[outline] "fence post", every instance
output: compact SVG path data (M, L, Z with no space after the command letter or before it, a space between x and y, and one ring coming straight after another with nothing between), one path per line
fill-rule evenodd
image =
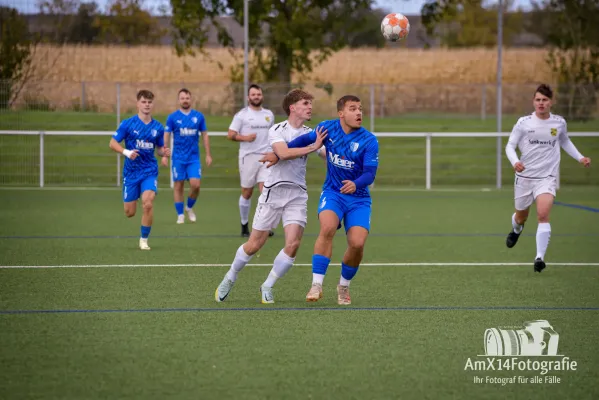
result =
M116 113L117 125L116 123L117 129L120 124L120 84L118 81L116 84Z
M85 81L82 81L81 84L81 96L80 105L81 111L85 111L86 107L86 85Z
M429 190L431 189L431 135L430 133L426 135L426 189Z
M173 174L172 171L172 153L171 153L171 157L169 157L169 163L170 167L169 170L170 184L170 188L174 188ZM174 150L174 132L171 132L170 139L170 144L171 152Z
M376 116L375 109L375 88L373 84L371 84L370 87L370 131L374 133L375 125L375 114Z
M483 121L486 120L487 97L487 95L486 84L483 84L482 87L482 92L481 111L481 118Z
M44 132L40 130L40 152L39 150L40 158L39 162L40 164L40 169L39 184L40 188L44 188L44 136Z
M117 177L116 186L119 187L120 185L120 179L121 173L120 169L121 163L121 153L117 153Z
M500 133L499 132L497 137L496 152L496 158L497 156L496 165L496 186L499 190L502 186L502 153L503 155L502 148L502 138Z

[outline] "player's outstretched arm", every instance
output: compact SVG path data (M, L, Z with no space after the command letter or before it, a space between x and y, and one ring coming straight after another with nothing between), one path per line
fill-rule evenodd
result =
M514 168L515 172L520 172L524 171L525 167L520 161L516 151L519 142L522 136L522 131L520 128L519 123L516 123L511 133L507 144L505 150L508 159Z
M283 141L279 141L272 143L272 147L274 152L280 160L288 160L298 158L306 155L312 152L319 150L323 142L327 135L326 130L322 129L316 132L316 140L312 143L304 147L300 148L289 148L287 144Z
M240 142L251 142L255 140L257 136L257 134L256 133L252 133L247 135L240 135L237 131L229 129L228 131L227 138L230 140Z
M138 151L136 150L128 150L124 148L113 138L112 137L109 143L109 146L114 152L123 154L123 155L132 160L134 160L138 155Z
M204 148L205 153L206 165L209 166L212 164L212 159L210 147L210 143L209 136L207 131L202 131L201 135L202 135L203 142Z

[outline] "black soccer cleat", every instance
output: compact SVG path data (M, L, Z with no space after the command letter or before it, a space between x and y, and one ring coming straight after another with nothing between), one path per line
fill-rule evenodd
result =
M244 237L249 237L250 235L248 224L248 223L241 225L241 236Z
M512 230L508 235L506 239L506 246L509 248L511 248L515 246L518 241L519 237L521 234L522 233L517 233Z
M274 231L269 231L269 237L275 236L273 235L275 234Z
M539 273L544 269L546 268L546 264L545 263L542 259L538 258L535 260L534 267L534 271Z

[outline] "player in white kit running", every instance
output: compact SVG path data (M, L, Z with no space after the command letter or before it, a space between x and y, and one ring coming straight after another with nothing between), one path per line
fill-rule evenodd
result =
M252 196L254 187L257 183L261 193L263 189L263 184L269 173L264 163L259 162L264 153L271 151L268 141L268 131L274 124L274 114L269 110L262 107L264 98L261 87L252 83L248 90L248 107L241 109L233 118L228 131L228 139L240 142L239 153L239 168L241 188L241 195L239 199L239 206L241 221L241 235L245 237L249 236L249 230L248 223Z
M507 235L506 244L508 248L512 248L517 242L528 217L530 205L536 201L538 225L536 236L537 253L534 264L534 271L541 272L545 267L544 257L548 246L551 234L551 227L549 221L549 215L555 198L557 182L556 178L559 171L560 159L560 148L564 149L568 154L586 167L590 167L591 159L582 155L568 137L566 120L560 116L551 113L553 92L548 85L542 84L536 89L533 99L534 113L520 118L515 125L510 136L506 149L507 156L515 171L515 182L514 186L515 202L515 212L512 217L512 231ZM517 146L521 153L520 159L515 151Z
M287 94L283 101L283 108L288 116L287 120L273 126L269 132L269 142L274 152L280 160L272 167L264 185L264 190L259 199L253 222L252 231L248 241L238 248L231 267L215 292L215 300L220 303L227 298L237 278L238 274L258 251L262 248L269 236L269 231L277 227L282 219L285 235L285 247L279 252L274 261L272 270L261 287L261 303L274 303L272 288L275 282L286 274L292 266L302 238L307 219L307 203L306 172L307 154L321 149L327 131L317 131L317 140L310 145L302 148L289 149L286 143L312 130L303 124L311 118L313 95L299 89L294 89Z

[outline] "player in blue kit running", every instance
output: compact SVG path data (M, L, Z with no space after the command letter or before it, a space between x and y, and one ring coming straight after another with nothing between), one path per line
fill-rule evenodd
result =
M206 154L206 165L210 166L212 162L209 139L205 119L202 113L191 108L191 92L183 87L178 94L180 108L168 116L165 128L165 142L170 144L170 134L173 134L172 163L172 173L174 184L174 204L178 216L176 224L183 224L185 219L184 214L185 210L190 221L195 223L196 217L193 208L199 195L201 178L201 169L199 145L199 134L201 133ZM184 182L189 180L190 190L187 202L184 207ZM168 166L168 158L162 158L162 166Z
M322 285L332 254L333 239L343 220L347 237L348 246L342 261L341 277L337 289L339 305L350 305L349 283L356 274L363 255L364 246L370 229L371 198L368 186L374 182L378 164L378 141L372 133L361 127L362 121L362 107L359 97L348 95L340 98L337 103L339 119L321 122L318 126L329 132L324 144L327 156L327 173L320 198L318 211L320 231L314 247L314 253L312 261L313 279L312 286L305 299L310 302L318 301L323 295ZM316 133L313 131L295 139L288 144L288 148L305 147L316 140Z
M153 219L153 203L157 190L158 166L154 153L155 149L159 156L169 157L171 153L170 149L164 145L164 129L162 124L152 118L151 113L153 106L154 94L147 90L140 90L137 95L137 104L138 114L122 122L110 140L109 147L114 151L127 157L124 164L123 175L123 198L125 215L130 218L136 214L137 200L141 197L143 208L143 212L141 224L141 235L138 247L143 250L149 250L148 241ZM119 143L125 140L124 149Z

